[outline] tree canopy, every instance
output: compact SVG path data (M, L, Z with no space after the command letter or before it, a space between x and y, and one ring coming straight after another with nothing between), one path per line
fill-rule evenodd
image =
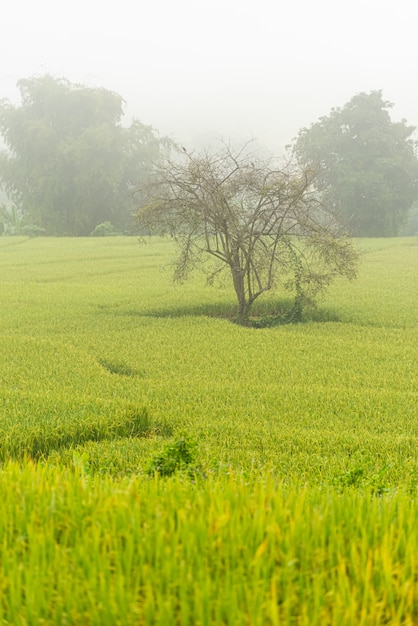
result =
M397 235L414 200L418 198L418 165L416 146L412 136L415 129L404 122L392 122L389 112L392 105L383 99L380 90L356 95L342 108L334 108L330 114L300 132L294 146L297 157L302 165L313 164L318 168L318 187L324 199L342 218L352 234L358 236L393 236Z
M355 273L356 255L349 240L339 226L335 216L319 200L314 187L316 172L311 168L301 169L291 162L281 165L273 159L263 160L250 152L247 145L234 149L224 143L220 150L207 150L197 153L189 153L185 149L173 159L168 159L157 166L153 176L142 192L145 200L137 213L142 228L150 232L169 233L179 243L179 256L176 264L175 279L182 280L195 265L202 265L210 281L223 270L228 271L237 299L237 321L248 325L251 306L260 295L281 283L294 294L293 319L300 319L304 305L310 301L339 274L353 279ZM206 263L212 257L213 265Z
M64 235L88 235L98 224L108 221L123 230L131 228L134 205L131 191L146 177L153 160L157 159L164 143L151 128L134 119L130 127L122 127L123 100L118 94L104 89L88 88L46 75L22 80L18 82L21 98L21 106L14 106L7 100L0 100L0 130L7 148L0 154L0 184L16 207L35 224L44 229L46 233Z

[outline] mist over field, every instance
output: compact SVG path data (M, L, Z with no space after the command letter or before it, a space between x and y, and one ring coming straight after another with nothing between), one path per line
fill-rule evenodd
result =
M384 98L395 103L394 117L418 125L418 93L414 84L418 51L415 28L418 8L407 0L394 1L356 0L345 8L330 0L313 3L303 0L286 4L263 0L258 3L214 0L201 2L160 0L135 7L130 0L121 0L116 7L95 1L85 3L80 0L59 5L51 0L19 0L8 4L2 17L0 51L4 61L0 74L0 96L17 100L16 82L20 79L47 73L94 87L102 87L119 92L126 101L126 113L189 146L200 145L220 136L241 140L252 137L277 155L302 129L337 106L343 106L355 93L382 89Z

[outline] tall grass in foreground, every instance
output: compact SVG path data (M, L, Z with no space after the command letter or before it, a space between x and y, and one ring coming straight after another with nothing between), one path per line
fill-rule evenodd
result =
M410 498L401 492L382 499L350 490L339 493L318 488L284 487L267 476L260 480L248 482L232 474L192 484L188 480L132 479L115 483L111 478L88 477L82 473L29 465L23 469L11 462L0 472L0 497L3 504L0 521L0 616L3 624L76 624L104 626L125 625L275 625L280 624L327 625L417 624L418 618L418 511Z

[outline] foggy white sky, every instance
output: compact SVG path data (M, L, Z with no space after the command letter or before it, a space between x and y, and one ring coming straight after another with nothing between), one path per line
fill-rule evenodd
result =
M309 125L336 106L342 106L357 92L382 88L384 98L396 104L391 115L396 121L405 117L410 124L418 125L418 3L414 0L314 0L120 0L113 2L106 0L4 0L0 30L0 96L18 102L17 79L48 73L90 86L107 88L118 92L127 102L126 113L187 145L204 141L213 135L239 140L254 137L278 154L302 127Z

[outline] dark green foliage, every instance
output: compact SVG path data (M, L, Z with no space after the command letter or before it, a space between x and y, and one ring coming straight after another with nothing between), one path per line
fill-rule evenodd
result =
M301 130L295 143L296 155L302 164L312 163L319 168L317 184L324 199L342 218L354 236L393 236L398 234L412 204L418 197L418 162L416 152L416 142L411 138L415 129L404 121L395 123L391 120L389 112L392 105L383 99L380 90L356 95L342 108L334 108L330 114L309 127Z
M388 491L389 489L386 480L386 475L390 469L391 465L386 463L381 469L377 470L373 468L357 467L338 476L334 480L334 485L342 489L353 488L360 488L371 491L371 493L379 496Z
M89 235L98 224L111 222L116 230L129 231L132 227L131 215L134 205L132 191L147 175L151 162L157 159L162 144L152 128L135 121L128 128L122 127L123 101L120 95L104 89L94 89L72 84L63 79L55 79L49 75L20 80L21 106L14 106L6 100L0 101L0 131L8 149L0 154L0 185L23 214L29 216L32 222L45 230L47 234L70 235Z
M182 434L179 438L172 443L166 445L162 453L152 458L147 473L150 475L158 474L162 476L170 476L179 470L189 469L195 458L196 445L186 434Z

